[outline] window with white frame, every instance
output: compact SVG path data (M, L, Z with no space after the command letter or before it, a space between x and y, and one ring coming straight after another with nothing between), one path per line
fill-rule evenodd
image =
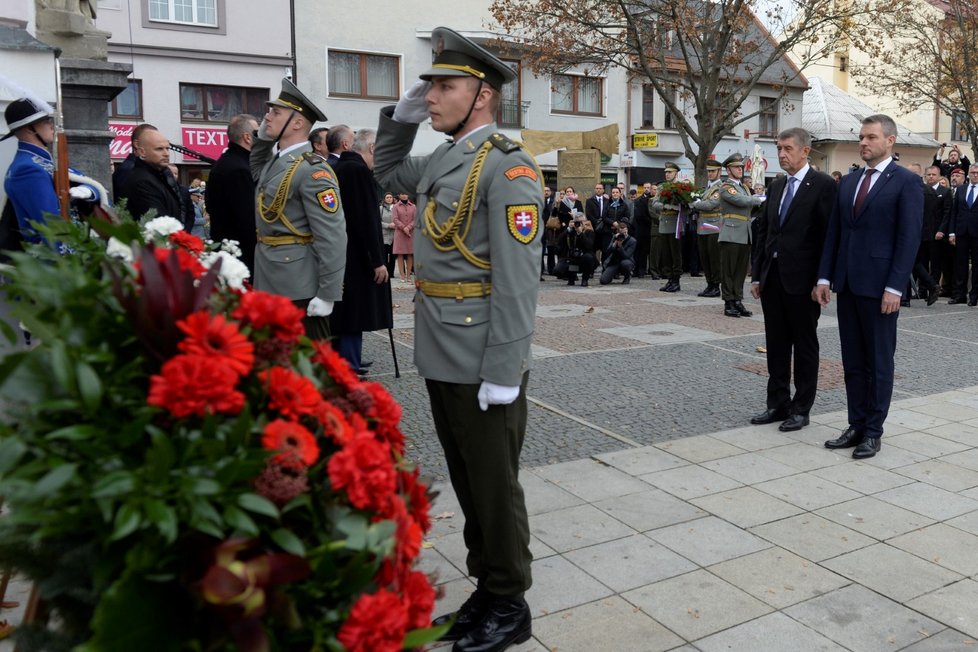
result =
M333 50L328 51L328 80L330 96L342 96L368 99L395 100L399 99L399 57L390 55Z
M777 98L765 97L759 97L759 130L761 136L775 138L778 132L778 102Z
M555 75L552 80L551 93L551 100L552 112L579 115L602 115L603 109L603 79L599 77L590 77L579 75Z
M218 27L217 0L148 0L149 17L150 21L209 27Z

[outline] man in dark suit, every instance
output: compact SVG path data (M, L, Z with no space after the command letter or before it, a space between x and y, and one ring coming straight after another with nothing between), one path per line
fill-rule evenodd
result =
M255 249L257 244L255 222L255 184L251 174L249 160L254 134L259 125L257 117L241 113L230 120L228 128L229 146L212 168L205 191L205 200L211 220L210 238L218 242L225 239L237 241L242 252L241 259L253 274Z
M621 273L623 277L622 284L629 284L631 276L635 266L634 256L637 245L636 239L628 234L628 224L616 222L611 228L613 234L611 243L604 254L603 261L604 268L599 280L600 285L606 285L611 283L616 275Z
M955 278L955 249L951 244L947 235L950 231L950 221L951 207L957 192L961 187L966 186L964 171L960 168L954 168L950 175L950 187L945 190L945 197L944 217L935 235L936 246L938 258L937 264L939 269L940 279L940 297L954 297Z
M779 163L788 176L783 176L772 182L763 211L756 221L755 255L752 264L752 296L761 300L764 316L769 377L767 388L767 409L751 419L751 423L762 424L784 421L778 428L782 431L794 431L808 425L810 411L816 395L819 361L819 344L816 332L821 306L812 300L811 289L815 284L827 226L837 192L837 184L830 176L812 169L808 162L811 146L811 135L802 128L791 128L779 133L777 145ZM794 357L795 394L792 399L790 386L792 353Z
M924 201L919 178L892 159L897 132L896 125L888 115L876 114L863 119L859 137L860 155L867 167L843 177L830 219L813 298L823 306L829 304L832 288L837 292L839 329L846 388L849 426L839 437L825 442L827 448L854 448L853 457L857 459L873 457L881 448L881 438L892 395L897 322L902 292L909 278L919 244Z
M611 233L604 221L607 217L610 201L604 194L605 190L603 183L598 182L595 187L594 194L585 201L585 215L591 223L595 236L595 251L605 252L611 241Z
M978 166L973 166L968 173L968 182L959 188L955 194L951 205L949 225L949 241L955 248L955 280L954 295L948 304L962 304L966 302L971 307L978 305ZM971 290L968 289L969 263L971 264Z

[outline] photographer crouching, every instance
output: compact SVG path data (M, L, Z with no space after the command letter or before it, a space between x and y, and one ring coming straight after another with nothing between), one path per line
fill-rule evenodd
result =
M594 232L591 223L581 217L576 217L558 234L557 245L558 262L553 273L558 278L567 279L567 285L574 285L579 271L581 278L581 287L587 287L595 267L594 246Z
M629 284L632 273L635 267L635 253L637 246L637 242L635 238L629 235L627 223L616 223L612 227L613 236L610 244L604 253L603 260L603 269L599 281L601 285L608 285L620 273L622 277L622 284Z

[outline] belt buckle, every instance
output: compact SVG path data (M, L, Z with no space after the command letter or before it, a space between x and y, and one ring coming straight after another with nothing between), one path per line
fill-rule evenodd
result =
M456 284L456 291L455 302L463 302L465 297L464 298L463 285L461 281Z

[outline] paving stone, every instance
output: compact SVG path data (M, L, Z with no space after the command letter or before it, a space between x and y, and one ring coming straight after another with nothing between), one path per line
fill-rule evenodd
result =
M911 432L885 438L887 444L922 454L932 458L967 450L970 446L931 434L919 432Z
M796 506L751 487L742 487L736 489L690 500L692 504L742 528L747 528L798 514L804 510Z
M978 501L939 488L925 483L913 483L874 494L876 498L932 518L936 520L946 520L978 509Z
M889 470L903 467L912 464L931 459L933 456L893 446L889 446L887 442L888 437L884 436L883 441L883 451L875 456L861 461L867 465L882 469Z
M907 605L947 625L972 637L978 637L978 611L975 606L978 602L978 582L972 579L965 579L910 601Z
M583 504L584 500L533 473L523 470L520 474L519 479L524 491L527 512L530 516L537 514Z
M660 324L629 326L597 329L601 332L649 344L672 344L714 340L724 336L714 332L671 323L658 323Z
M953 400L935 400L924 405L916 406L909 409L912 411L953 421L963 421L978 418L978 405L970 406L964 402L970 399L959 399Z
M441 597L436 599L435 606L433 612L433 618L446 613L451 613L457 610L470 596L475 591L476 587L474 583L465 578L453 580L438 587L442 593Z
M960 575L883 542L822 562L823 566L893 599L899 602L903 602L961 579Z
M758 451L790 444L794 441L784 435L788 433L781 433L773 427L765 426L749 426L710 434L711 437L748 451Z
M648 485L640 480L618 470L593 460L578 460L536 469L536 474L561 488L589 502L599 501L608 498L648 490Z
M951 422L951 419L943 418L931 415L924 414L906 409L889 410L884 428L884 432L888 430L887 426L892 424L902 426L912 430L921 430L946 424Z
M619 593L697 569L695 564L644 535L636 535L568 552L563 556L589 574Z
M732 584L774 607L779 609L831 591L850 583L847 579L821 567L817 563L798 556L782 548L770 548L762 551L710 566L708 570Z
M810 628L780 613L772 613L705 638L695 641L696 649L705 652L749 651L754 652L783 652L788 649L794 652L845 652L846 648L842 647Z
M978 427L966 425L963 423L952 423L932 428L927 429L923 432L947 439L972 447L978 446Z
M428 537L433 537L462 531L464 524L464 517L453 489L450 484L443 482L436 482L431 486L431 490L438 492L429 512L432 518L432 530L428 533Z
M978 448L965 451L944 456L939 459L941 461L973 470L978 472Z
M906 466L895 470L895 472L925 483L953 492L958 492L978 486L978 472L939 460L929 460Z
M843 455L835 451L802 443L795 443L758 452L763 456L801 471L807 471L850 462L851 455Z
M597 650L641 650L651 652L670 650L684 641L647 615L619 597L609 597L600 600L536 619L533 623L534 636L550 649L565 652L593 652Z
M815 513L850 528L879 540L884 540L932 524L933 520L927 517L880 500L873 497L864 497L817 510Z
M694 463L717 459L743 453L745 449L736 446L707 435L689 437L660 444L656 446L667 452Z
M545 615L591 602L610 596L614 592L561 556L554 556L532 562L533 584L525 596L534 617Z
M871 494L911 483L910 479L902 475L867 465L862 462L853 462L848 464L844 464L813 471L813 475L833 482L849 489L865 494Z
M873 539L853 530L813 514L803 514L791 518L751 528L750 532L812 561L821 561L875 543Z
M966 576L978 574L978 536L943 523L938 523L922 529L892 538L887 543L934 563Z
M595 456L596 459L623 472L632 476L636 476L672 468L687 466L688 461L652 446L647 446L640 448L633 448L611 453L605 453Z
M434 578L435 583L439 584L444 584L464 577L463 573L437 550L432 547L422 549L416 569Z
M706 516L706 512L661 490L653 488L647 491L593 503L593 505L634 529L641 532L688 521Z
M705 566L724 561L770 547L768 542L715 517L708 517L685 523L671 526L646 533L647 536L700 565Z
M770 459L756 452L752 452L736 456L704 462L701 466L720 473L745 484L754 484L768 480L795 474L799 470Z
M570 303L566 304L542 305L537 306L536 316L542 318L551 318L582 317L588 314L610 314L613 312L604 308L575 303ZM978 417L978 413L974 416Z
M978 535L978 510L946 521L946 524L973 534Z
M943 626L939 623L859 585L851 585L785 609L785 614L851 650L862 652L891 652L916 642L942 630Z
M960 652L964 650L971 650L978 649L978 640L974 637L952 629L946 629L941 632L901 650L901 652Z
M812 510L860 497L859 493L841 486L830 481L810 473L802 473L797 475L777 479L755 485L755 488L806 510Z
M640 477L643 481L660 488L680 498L689 499L743 486L741 483L715 472L699 466L692 466L658 472L646 475Z
M530 518L530 533L558 552L563 552L635 534L634 530L591 505L581 505L536 515Z
M772 611L771 607L704 570L699 570L633 590L621 596L661 623L687 640L694 640L753 619Z

